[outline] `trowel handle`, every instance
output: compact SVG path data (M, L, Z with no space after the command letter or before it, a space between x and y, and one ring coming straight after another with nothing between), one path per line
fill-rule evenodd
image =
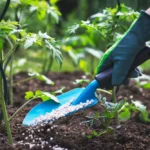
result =
M112 72L113 68L110 68L106 70L107 71L101 72L102 73L96 75L95 78L100 85L100 88L104 88L109 89L111 89L109 88L113 86L109 84L111 84L112 74ZM150 59L150 47L145 47L145 49L144 47L136 57L133 63L129 72L146 61L149 59ZM108 86L110 87L107 87Z

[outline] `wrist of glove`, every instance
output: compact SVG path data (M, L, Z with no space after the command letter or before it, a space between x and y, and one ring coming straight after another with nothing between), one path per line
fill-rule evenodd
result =
M129 72L131 66L136 56L145 46L145 42L149 40L150 38L150 15L146 13L143 11L141 11L140 16L135 20L127 31L122 38L121 38L111 47L106 51L98 66L97 70L97 74L104 71L109 68L112 67L113 67L112 78L112 83L110 83L114 86L118 86L126 82L127 76ZM129 75L129 77L137 77L142 74L138 71L140 70L134 69Z

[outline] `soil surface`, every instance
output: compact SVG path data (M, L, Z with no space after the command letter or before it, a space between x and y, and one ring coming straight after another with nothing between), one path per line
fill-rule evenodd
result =
M7 135L4 126L4 121L0 125L0 149L3 150L7 149L12 150L18 149L19 150L26 150L30 149L37 150L47 149L54 150L150 150L150 124L141 122L134 114L131 119L125 122L121 122L121 126L115 130L116 125L113 121L112 125L113 131L109 133L99 136L95 136L89 140L88 136L92 134L94 130L98 133L102 131L102 129L98 122L91 126L83 122L89 120L85 117L93 114L97 112L101 113L103 110L100 104L78 112L74 114L60 119L51 124L51 123L44 124L38 125L34 127L30 127L22 126L22 122L27 113L32 107L41 102L41 100L34 100L24 107L24 108L11 122L11 126L14 144L13 146L8 145ZM77 79L86 78L92 80L92 77L84 75L82 72L75 72L71 73L65 72L63 73L49 73L48 76L51 80L55 82L53 86L45 84L44 82L34 79L27 81L23 83L17 84L13 87L14 95L14 106L9 106L7 107L9 115L11 115L25 102L24 97L26 91L34 91L39 90L51 92L59 89L64 86L65 86L64 92L72 89L78 87L82 87L87 85L87 83L84 83L76 85L71 83ZM117 99L120 100L126 98L129 102L132 100L140 100L143 104L147 106L148 111L150 114L150 90L146 90L142 88L138 88L133 80L128 86L124 87L122 86L117 94ZM14 76L14 84L28 77L27 73L20 73ZM103 95L110 99L110 95L103 93Z

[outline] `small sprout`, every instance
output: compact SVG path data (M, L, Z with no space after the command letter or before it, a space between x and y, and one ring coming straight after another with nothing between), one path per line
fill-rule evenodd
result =
M76 84L89 83L90 80L88 79L76 79L75 82L71 82L76 85Z

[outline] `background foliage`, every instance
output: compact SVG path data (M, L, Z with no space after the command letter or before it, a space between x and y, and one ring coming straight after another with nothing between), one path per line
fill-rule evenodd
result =
M11 0L11 5L4 19L6 21L14 21L18 22L18 29L22 29L28 32L37 33L42 33L53 38L56 41L55 46L61 51L63 58L63 64L61 70L59 65L54 60L53 56L45 46L38 47L34 45L27 50L23 51L23 47L19 47L14 56L13 73L16 73L22 71L27 71L31 72L34 71L38 72L47 73L52 70L53 71L72 71L76 70L81 69L86 72L94 73L96 67L100 59L103 54L116 40L118 38L126 31L135 18L139 15L139 11L142 9L146 9L150 4L149 0L120 0L121 5L118 7L118 0L93 0L95 1L87 0L43 0ZM0 5L1 11L4 6L6 0L1 0ZM7 42L5 44L5 52L9 48ZM144 64L144 69L149 69L147 63ZM10 63L7 68L7 71L9 71Z

